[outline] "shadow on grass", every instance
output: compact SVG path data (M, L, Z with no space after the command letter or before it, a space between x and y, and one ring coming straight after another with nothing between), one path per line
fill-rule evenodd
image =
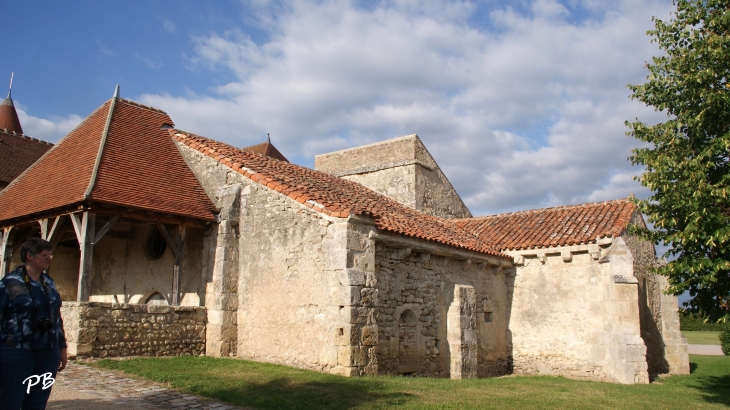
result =
M703 393L701 398L708 403L713 403L722 404L726 406L730 406L730 376L725 369L719 376L715 371L714 374L702 374L702 371L697 372L699 366L698 363L690 363L690 373L693 374L697 373L695 381L691 386ZM707 367L712 367L705 364L701 370L708 371ZM711 371L716 369L709 369Z
M703 392L703 400L710 403L716 403L730 406L730 376L708 376L700 378L702 385L697 388Z
M237 405L265 409L349 409L368 404L384 407L399 406L407 403L416 396L408 393L387 391L386 385L373 379L355 380L351 379L301 382L291 378L278 378L261 383L243 382L238 386L229 385L205 390L205 396Z

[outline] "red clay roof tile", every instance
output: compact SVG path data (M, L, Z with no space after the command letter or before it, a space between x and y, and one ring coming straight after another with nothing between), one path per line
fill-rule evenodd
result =
M17 177L35 162L53 146L51 143L20 134L14 133L4 129L0 129L0 183L9 183Z
M179 130L168 130L176 140L214 159L223 156L243 165L237 172L264 186L275 181L274 190L282 193L289 191L287 196L301 203L313 202L319 205L311 209L336 217L345 218L352 214L368 216L373 218L377 229L427 240L462 249L483 253L502 258L511 259L511 257L500 253L452 223L440 218L417 211L357 183L286 162L259 155L219 142Z
M12 98L9 96L0 103L0 129L6 129L12 133L13 131L17 134L23 134L23 132L18 116L13 103Z
M273 158L282 161L289 162L272 144L268 142L258 144L241 149L244 151L255 153Z
M0 193L0 222L24 217L41 212L86 201L99 202L211 221L215 220L216 209L185 162L167 131L160 128L164 124L172 124L171 119L162 111L119 98L116 102L104 146L102 150L94 184L87 197L86 192L92 177L112 100L107 101L58 143L40 160Z
M615 237L621 234L628 225L632 216L638 209L627 198L610 201L532 210L489 216L450 220L454 223L488 243L492 244L502 251L583 244L596 242L597 238L608 237Z

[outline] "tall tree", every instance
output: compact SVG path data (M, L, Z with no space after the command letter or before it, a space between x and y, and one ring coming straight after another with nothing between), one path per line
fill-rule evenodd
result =
M642 235L656 244L663 242L669 246L666 256L674 260L656 270L667 277L670 285L668 291L676 295L688 290L693 299L689 303L689 310L711 319L730 318L730 137L730 0L675 0L676 10L668 22L654 18L655 29L647 32L665 53L646 65L649 72L645 84L629 85L633 98L667 114L669 120L656 125L648 125L638 120L626 123L630 130L627 134L647 143L646 147L633 150L629 158L634 165L645 166L645 172L636 178L654 193L649 199L636 201L640 210L655 227L655 231L639 230Z

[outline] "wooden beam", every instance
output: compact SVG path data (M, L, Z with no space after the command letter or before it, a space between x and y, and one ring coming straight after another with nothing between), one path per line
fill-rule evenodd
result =
M81 232L82 226L82 222L78 215L78 213L72 213L69 215L73 225L76 234L77 240L81 245L82 230Z
M78 282L77 297L77 301L84 302L88 302L90 293L90 280L93 269L93 249L94 245L93 241L95 232L95 213L86 211L82 215L82 219L80 224L78 224L78 214L72 214L72 220L77 233L77 238L79 242L81 252Z
M94 237L93 243L96 244L100 241L103 237L111 228L121 217L121 215L120 214L116 214L98 231Z
M176 254L173 270L172 299L172 305L179 306L180 303L181 289L182 263L184 258L184 249L185 233L186 229L185 225L180 225L179 228L178 238L175 255Z
M10 264L10 260L12 256L12 244L11 236L15 227L7 227L2 230L2 238L0 238L0 278L4 277L8 273L8 269ZM8 249L9 245L11 248Z
M41 231L41 239L47 240L48 228L48 218L45 218L38 221Z
M174 257L177 258L178 254L178 249L177 242L173 238L163 223L157 220L156 224L158 231L162 234L163 238L168 246L172 252Z
M11 226L16 227L23 225L37 224L39 219L48 218L54 218L60 215L67 215L87 211L94 212L98 215L107 215L112 216L120 213L123 219L139 220L153 223L159 221L171 225L175 225L184 224L189 227L206 228L216 221L212 219L208 221L194 218L177 215L130 208L116 205L91 203L92 204L74 204L22 217L0 221L0 229Z
M54 233L56 233L59 226L59 221L60 221L62 217L60 214L58 217L57 215L51 228L51 229L47 231L46 238L43 238L50 242L52 242L52 241L54 237Z

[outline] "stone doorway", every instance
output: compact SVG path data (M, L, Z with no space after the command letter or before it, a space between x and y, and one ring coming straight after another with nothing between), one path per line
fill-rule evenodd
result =
M417 372L419 368L418 341L418 322L416 314L411 310L404 310L399 318L398 325L398 372L402 374L407 374Z

